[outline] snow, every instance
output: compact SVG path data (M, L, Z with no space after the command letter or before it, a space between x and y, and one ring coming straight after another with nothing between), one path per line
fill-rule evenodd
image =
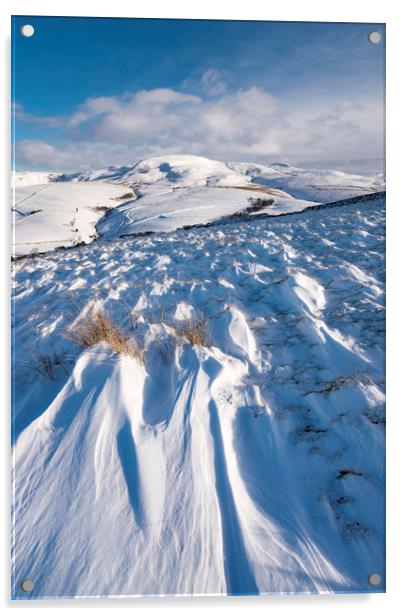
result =
M123 219L123 234L141 228L141 216L174 212L173 207L184 213L190 202L199 216L203 202L220 216L247 190L203 186L199 168L179 179L182 188L172 190L172 178L154 179L161 170L156 162L143 175L154 177L140 187L143 197L117 208L99 226L106 235L90 244L14 262L13 341L14 345L13 447L13 598L27 597L19 585L27 576L36 583L28 598L134 595L360 592L383 592L385 575L384 482L384 217L384 199L368 200L337 208L306 212L288 217L241 221L221 226L170 231L163 218L154 219L154 236L120 238L106 223ZM114 354L104 343L83 351L64 336L69 324L95 307L105 310L144 350L146 363ZM86 204L96 197L103 204L127 189L98 177L95 181L51 183L32 199L49 197L47 212ZM202 314L208 319L209 345L192 347L174 335L180 321ZM376 589L368 585L368 574L376 571L383 581ZM222 182L226 176L215 166L208 171ZM190 181L187 203L183 183ZM144 213L134 216L136 202ZM33 204L20 204L26 213Z
M25 186L41 185L46 184L52 181L57 181L57 180L61 174L53 172L46 172L24 171L19 172L15 171L12 171L11 179L13 188L19 188Z
M15 256L29 254L32 250L43 252L83 241L88 243L99 235L111 240L132 234L170 232L182 227L209 223L243 211L250 206L251 200L268 199L268 205L259 211L274 216L280 214L302 211L316 203L328 202L383 190L385 184L379 178L363 177L336 171L302 169L283 163L274 163L270 166L250 163L228 163L190 155L168 155L146 159L135 164L92 171L83 171L67 174L53 174L22 172L15 174ZM114 209L105 216L93 209L98 205ZM117 203L115 199L133 190L133 197Z
M118 167L112 167L95 171L79 172L67 175L65 179L73 179L77 181L91 181L95 179L104 179L144 186L153 185L157 183L170 187L174 184L178 187L183 186L188 187L212 185L228 185L232 186L237 184L246 185L250 183L250 179L243 174L236 171L223 162L210 159L199 156L187 155L168 155L144 159L135 164Z
M82 242L88 243L97 236L96 229L96 224L99 219L104 216L106 210L116 207L128 200L120 198L124 192L121 186L103 182L81 183L61 182L24 186L15 189L13 202L14 234L13 251L16 256L32 253L32 251L45 252L61 246L69 246Z
M256 193L232 188L218 189L204 188L178 189L171 191L152 191L143 195L139 201L132 201L112 212L110 216L100 222L97 228L100 234L106 239L115 239L127 235L151 232L170 232L182 227L210 223L244 210L250 205L249 198L260 197L264 199L270 199L271 195ZM311 202L288 198L277 198L275 203L262 210L274 215L286 212L294 212L299 211L314 204Z
M384 179L377 174L367 177L330 169L306 169L294 167L283 163L275 163L268 167L245 164L230 163L233 169L244 173L251 178L251 181L260 185L265 185L285 191L298 199L310 200L320 202L330 202L373 192L384 190Z

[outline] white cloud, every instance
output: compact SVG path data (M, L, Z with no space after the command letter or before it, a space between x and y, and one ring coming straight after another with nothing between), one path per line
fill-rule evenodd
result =
M51 166L52 169L64 168L65 166L70 164L71 158L67 153L54 146L44 142L36 140L22 140L16 144L16 156L17 160L21 160L25 165L47 169Z
M39 116L26 112L21 105L14 103L12 107L12 111L16 122L26 123L28 124L52 128L56 128L65 125L65 118L61 117L53 116Z
M39 169L55 171L102 168L114 164L118 165L138 161L141 156L139 152L135 152L130 148L123 146L99 146L99 144L76 144L69 142L64 142L56 146L37 140L27 140L17 142L15 149L17 164L32 169Z
M382 105L373 101L334 100L330 103L310 101L304 105L299 101L289 101L285 104L270 93L257 86L233 93L221 89L219 73L211 69L204 74L207 85L217 88L215 98L207 98L164 88L127 93L119 97L94 97L88 99L63 121L67 129L63 142L55 146L42 141L25 140L16 145L17 163L32 167L72 169L84 166L93 167L132 162L147 156L168 153L190 153L228 160L244 160L267 161L276 157L293 161L381 156L383 152L383 124ZM58 126L56 118L35 118L18 107L17 121L23 120L52 127L52 121Z
M220 95L224 94L226 90L226 84L223 78L221 73L216 69L210 68L202 75L201 80L201 85L206 93L213 96Z

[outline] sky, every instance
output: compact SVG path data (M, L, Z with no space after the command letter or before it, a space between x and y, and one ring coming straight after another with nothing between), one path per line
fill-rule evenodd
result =
M283 161L293 163L326 160L352 160L384 157L384 76L385 26L381 24L343 24L321 23L39 17L19 16L13 18L12 61L13 134L15 169L61 170L94 169L112 165L129 164L150 156L179 153L195 154L222 160L262 162ZM31 38L22 37L21 27L29 22L36 30ZM372 31L380 32L383 38L377 46L368 42L368 34Z

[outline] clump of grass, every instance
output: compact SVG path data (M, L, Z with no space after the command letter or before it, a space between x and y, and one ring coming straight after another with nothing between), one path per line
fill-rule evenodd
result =
M113 209L112 207L108 206L94 206L92 209L97 212L107 212Z
M161 325L164 321L164 308L161 307L159 310L151 310L144 313L143 314L146 320L149 324L156 324Z
M121 200L130 199L134 197L134 193L132 192L127 192L121 195L122 196L117 197L117 200Z
M57 376L57 372L58 368L62 368L65 374L67 375L67 371L65 365L66 361L65 357L57 353L53 352L48 354L40 354L35 356L35 360L36 364L34 367L37 372L46 376L51 380L56 380Z
M156 338L156 347L159 355L163 364L168 365L171 363L174 357L175 349L175 341L171 337L167 338Z
M386 423L385 410L382 408L371 408L367 410L363 413L364 417L373 424L378 425L385 425Z
M360 539L368 536L371 534L371 530L359 521L355 521L353 522L349 522L344 524L343 529L343 533L346 538L351 540L356 539Z
M227 217L230 219L242 218L244 217L260 211L264 209L273 205L275 200L271 199L257 198L258 199L249 198L248 200L250 204L249 206L242 210L237 211Z
M111 197L111 200L118 201L123 201L136 198L134 192L130 191L127 192L117 197Z
M325 435L328 431L328 429L323 427L316 427L309 424L305 426L295 430L296 441L301 441L305 439L310 439L310 440L318 438Z
M189 319L180 323L176 328L176 337L180 339L184 340L193 346L209 346L210 343L207 318L203 315Z
M258 197L260 198L252 199L254 198L249 198L248 200L250 204L245 210L245 214L250 214L264 209L273 205L274 203L274 199L262 198Z
M324 382L322 388L317 390L311 390L302 394L305 396L312 394L328 394L332 392L337 391L344 387L346 387L357 382L354 378L349 376L345 377L344 376L340 376L330 381Z
M96 308L90 315L70 326L65 335L68 338L83 348L91 347L101 342L105 343L116 353L129 356L143 363L144 360L142 351L132 340L127 337L122 329L114 323L111 317L107 314Z
M362 472L353 470L353 469L344 468L339 471L339 472L336 478L337 479L339 480L344 478L348 476L355 476L360 477L364 476Z

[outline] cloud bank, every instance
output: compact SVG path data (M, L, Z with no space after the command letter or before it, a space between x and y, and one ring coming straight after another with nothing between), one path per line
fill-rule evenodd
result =
M200 95L189 94L169 88L162 88L126 93L121 96L88 98L69 115L61 117L42 117L33 115L19 106L15 108L16 122L46 128L46 135L55 131L54 139L25 139L15 144L16 167L65 170L83 168L96 168L133 162L145 157L167 153L188 153L226 160L245 160L265 162L272 160L304 161L326 159L347 159L383 156L383 105L377 100L355 101L347 98L325 101L282 101L258 86L229 93L218 72L212 69L204 74L201 81L205 91Z

